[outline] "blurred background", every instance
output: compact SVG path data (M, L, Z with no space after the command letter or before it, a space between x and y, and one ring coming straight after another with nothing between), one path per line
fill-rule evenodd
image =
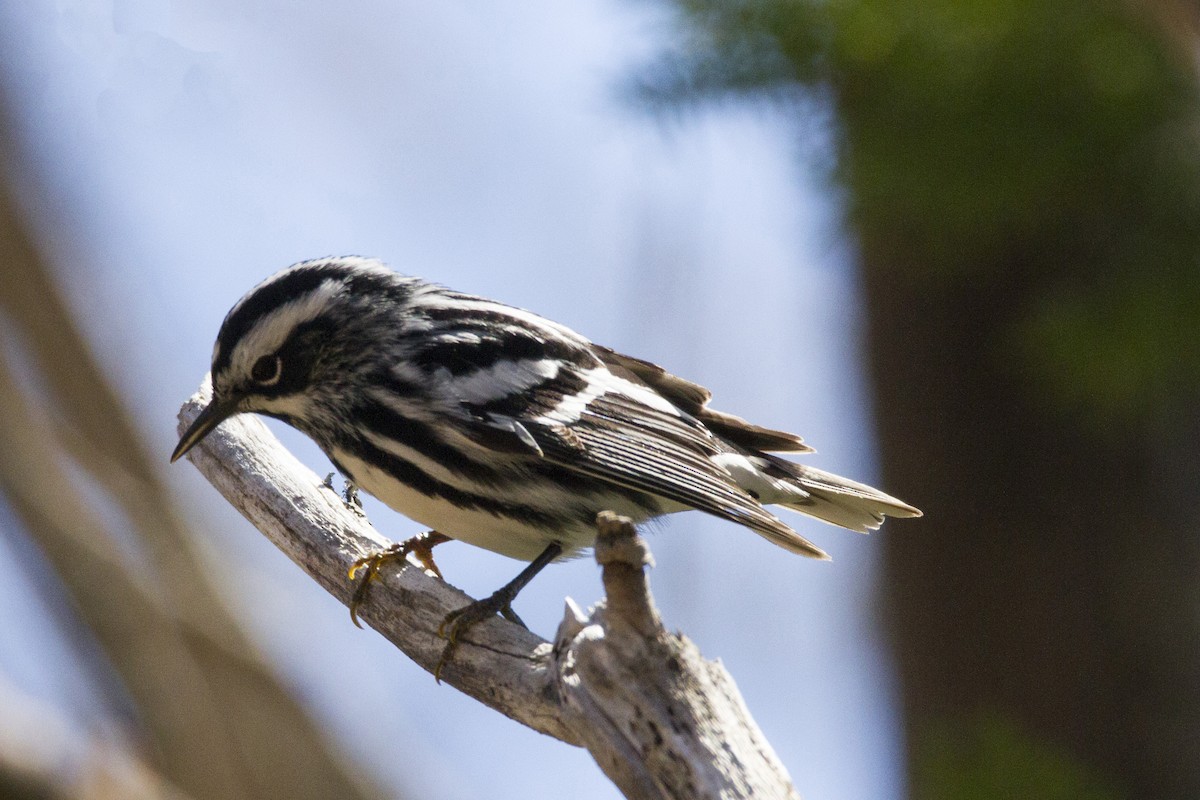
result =
M217 0L36 0L0 9L0 797L617 797L587 754L524 729L436 683L319 589L230 509L186 462L167 469L178 406L201 381L222 315L254 283L295 260L345 252L381 257L398 270L532 309L714 389L716 407L804 435L820 452L811 463L874 483L924 509L927 517L864 537L789 517L835 559L827 565L790 557L745 530L692 513L653 525L653 586L666 620L725 666L806 798L1192 798L1200 796L1200 419L1200 112L1196 60L1200 13L1183 0L811 0L589 0L497 6L478 2L311 4ZM567 594L587 605L601 596L596 566L585 558L544 572L517 604L534 631L552 634ZM515 575L516 562L454 543L438 550L448 580L479 597ZM414 524L370 502L371 521L392 540L416 533ZM318 473L332 469L306 439L278 425L273 428Z

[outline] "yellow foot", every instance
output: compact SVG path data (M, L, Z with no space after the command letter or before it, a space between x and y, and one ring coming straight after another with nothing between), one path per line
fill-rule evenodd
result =
M405 562L410 553L415 555L422 567L434 573L438 578L442 577L441 573L433 559L432 551L433 547L451 539L435 531L428 531L404 541L374 552L357 560L349 571L349 579L353 582L360 571L364 573L353 594L349 607L352 620L357 627L362 627L358 617L358 610L366 600L370 583L376 579L383 567L393 562Z

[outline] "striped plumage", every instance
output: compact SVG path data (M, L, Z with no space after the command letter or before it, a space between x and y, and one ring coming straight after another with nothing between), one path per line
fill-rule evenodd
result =
M230 413L255 412L278 417L311 437L347 477L391 507L445 535L519 559L533 560L555 541L568 556L592 544L596 513L609 509L638 520L695 508L743 525L789 550L818 558L826 555L763 507L778 504L856 531L877 528L885 516L919 516L918 510L873 488L773 455L811 451L798 436L763 428L708 408L709 392L652 364L614 352L533 313L397 274L374 260L344 256L303 262L270 277L233 306L221 328L212 357L213 404L179 443L177 458Z

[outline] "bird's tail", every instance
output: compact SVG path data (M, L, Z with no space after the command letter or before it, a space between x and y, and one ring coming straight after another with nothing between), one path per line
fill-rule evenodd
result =
M781 477L792 491L776 498L764 498L764 502L777 504L832 524L863 533L879 528L886 516L902 518L921 517L922 511L896 498L867 485L812 467L800 464L769 454L763 454L775 475Z

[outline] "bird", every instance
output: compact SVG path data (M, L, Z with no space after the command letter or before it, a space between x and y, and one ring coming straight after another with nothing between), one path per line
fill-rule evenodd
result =
M597 513L611 510L638 523L691 508L739 524L792 553L825 560L828 555L766 508L780 506L853 531L876 530L886 517L919 517L919 509L872 487L784 457L814 452L798 435L759 426L709 407L710 391L645 360L619 353L533 312L401 274L373 258L341 255L293 263L254 287L231 308L220 326L211 358L212 399L181 436L170 460L175 463L224 420L238 413L255 413L279 419L310 437L348 481L430 531L358 562L368 570L351 605L352 618L379 566L411 552L438 575L431 548L454 539L530 563L497 593L448 615L438 632L449 640L443 663L463 630L498 613L520 623L511 601L545 565L580 554L595 542Z

